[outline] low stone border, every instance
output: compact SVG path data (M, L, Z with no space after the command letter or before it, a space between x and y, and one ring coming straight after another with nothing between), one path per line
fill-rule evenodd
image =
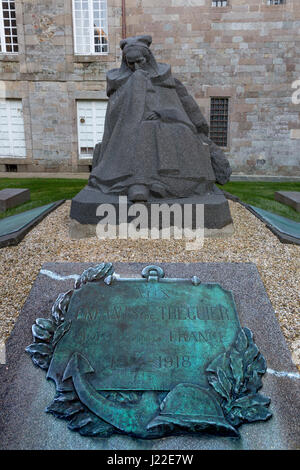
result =
M37 225L48 215L53 211L57 209L59 206L65 202L65 200L61 200L56 202L47 210L46 210L41 214L23 227L19 230L0 237L0 249L9 246L15 246L19 244L23 239L28 232Z
M265 224L265 225L273 234L277 236L281 243L289 244L293 244L300 245L300 239L289 235L282 232L277 229L270 224L262 217L253 210L251 206L243 202L236 196L231 194L224 190L222 190L226 198L240 204L244 207L254 215Z

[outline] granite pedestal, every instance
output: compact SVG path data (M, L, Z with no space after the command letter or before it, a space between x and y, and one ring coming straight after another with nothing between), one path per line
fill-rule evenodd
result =
M147 228L153 227L152 213L151 209L153 205L159 206L166 205L170 208L175 205L179 205L182 210L182 216L184 217L186 205L192 205L192 216L190 228L194 230L197 228L196 205L204 205L204 226L206 236L214 236L231 235L233 232L233 225L228 202L223 193L219 188L215 186L213 191L204 195L195 195L190 197L174 199L166 199L152 198L148 201L144 202L136 202L144 205L148 213ZM72 199L70 215L71 220L70 231L71 238L83 238L96 235L96 226L102 218L96 215L98 206L106 204L112 205L116 212L116 224L123 222L129 223L136 217L128 216L125 220L121 219L120 211L119 196L112 194L106 194L87 186ZM126 214L135 203L127 199ZM170 227L174 226L174 219L171 214ZM159 226L154 228L162 229L162 219L159 219Z
M191 277L195 275L205 282L217 282L233 292L240 320L242 326L250 328L254 335L255 342L266 360L268 369L263 378L262 393L271 398L270 410L274 416L268 421L242 425L239 429L242 438L218 437L199 435L178 436L151 440L136 439L126 436L115 435L107 439L83 437L69 430L65 423L44 412L45 408L51 403L55 390L54 383L46 380L45 373L33 365L31 359L24 351L26 346L32 342L31 326L38 317L50 318L51 308L59 293L73 289L74 280L93 263L46 263L35 282L6 347L6 364L0 367L0 449L25 449L30 450L51 449L150 450L221 450L300 449L299 380L300 376L292 360L274 312L256 267L253 263L202 263L188 264L180 263L160 263L167 277ZM123 277L137 277L141 271L148 263L114 263L115 271Z

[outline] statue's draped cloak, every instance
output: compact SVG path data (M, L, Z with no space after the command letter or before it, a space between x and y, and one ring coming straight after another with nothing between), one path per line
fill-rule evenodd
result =
M158 73L152 76L141 70L133 72L117 69L111 70L107 75L107 91L109 99L99 162L90 175L89 185L97 188L106 193L127 194L128 187L134 184L143 184L151 188L154 183L159 183L165 187L170 195L181 197L196 193L198 185L205 181L212 182L215 178L210 159L209 148L202 140L197 130L197 124L189 112L189 108L178 92L178 84L182 87L180 83L172 77L170 67L166 64L158 64ZM154 111L160 116L158 120L150 120L146 117Z

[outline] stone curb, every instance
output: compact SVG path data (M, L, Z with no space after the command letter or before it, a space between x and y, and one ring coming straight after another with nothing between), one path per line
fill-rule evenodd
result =
M267 222L266 222L264 218L258 215L251 207L251 206L241 201L238 197L231 194L226 191L222 190L226 198L233 201L234 202L238 203L244 207L250 212L254 215L265 224L265 225L273 234L277 236L281 243L289 244L293 244L300 245L300 239L289 235L282 232L277 229Z
M19 230L0 237L0 249L9 246L16 246L22 241L26 234L30 231L44 219L48 215L55 210L66 201L64 200L60 200L55 203L52 207L45 211L40 215L27 224L21 229Z

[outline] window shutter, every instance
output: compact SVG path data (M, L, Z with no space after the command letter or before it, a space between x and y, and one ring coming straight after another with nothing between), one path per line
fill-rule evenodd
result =
M22 106L22 100L0 100L0 157L26 157L26 146L24 128L24 124Z

